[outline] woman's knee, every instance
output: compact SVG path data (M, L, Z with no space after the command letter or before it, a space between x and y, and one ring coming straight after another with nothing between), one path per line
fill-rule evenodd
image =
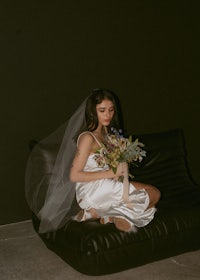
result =
M155 204L159 202L161 195L161 193L159 189L158 189L154 186L150 185L151 191L151 196L154 203Z
M133 184L136 188L137 189L145 189L147 192L149 196L150 200L150 205L151 203L155 204L159 202L161 194L159 190L160 189L158 189L154 186L150 184L148 184L137 182L132 182Z

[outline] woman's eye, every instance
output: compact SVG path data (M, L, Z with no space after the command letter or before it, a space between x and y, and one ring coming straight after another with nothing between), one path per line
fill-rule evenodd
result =
M107 110L102 109L100 109L99 112L103 113ZM109 109L109 112L113 112L115 110L113 109Z

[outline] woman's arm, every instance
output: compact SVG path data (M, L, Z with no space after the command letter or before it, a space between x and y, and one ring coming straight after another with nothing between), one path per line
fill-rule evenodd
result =
M103 179L108 178L112 178L114 179L124 174L123 173L122 171L118 170L115 175L111 169L104 171L94 171L96 172L83 171L85 165L89 155L94 149L94 145L95 147L96 143L94 139L90 134L86 133L80 137L78 144L77 150L73 161L72 164L70 172L70 180L73 182L87 182L95 180Z

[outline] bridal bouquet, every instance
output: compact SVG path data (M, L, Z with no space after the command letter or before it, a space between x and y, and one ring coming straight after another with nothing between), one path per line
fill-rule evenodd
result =
M112 169L115 174L119 163L122 162L130 163L134 161L138 161L141 162L146 155L146 151L144 149L143 151L144 144L140 142L139 142L138 138L133 141L132 142L132 137L126 138L122 135L120 129L118 132L116 129L112 129L110 134L105 135L105 140L100 149L99 148L96 152L95 158L97 162L99 167L102 167L107 164Z

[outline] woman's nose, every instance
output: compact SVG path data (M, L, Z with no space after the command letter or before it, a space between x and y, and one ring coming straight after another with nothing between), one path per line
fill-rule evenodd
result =
M106 115L105 113L106 117L110 117L110 112L108 111L106 111Z

